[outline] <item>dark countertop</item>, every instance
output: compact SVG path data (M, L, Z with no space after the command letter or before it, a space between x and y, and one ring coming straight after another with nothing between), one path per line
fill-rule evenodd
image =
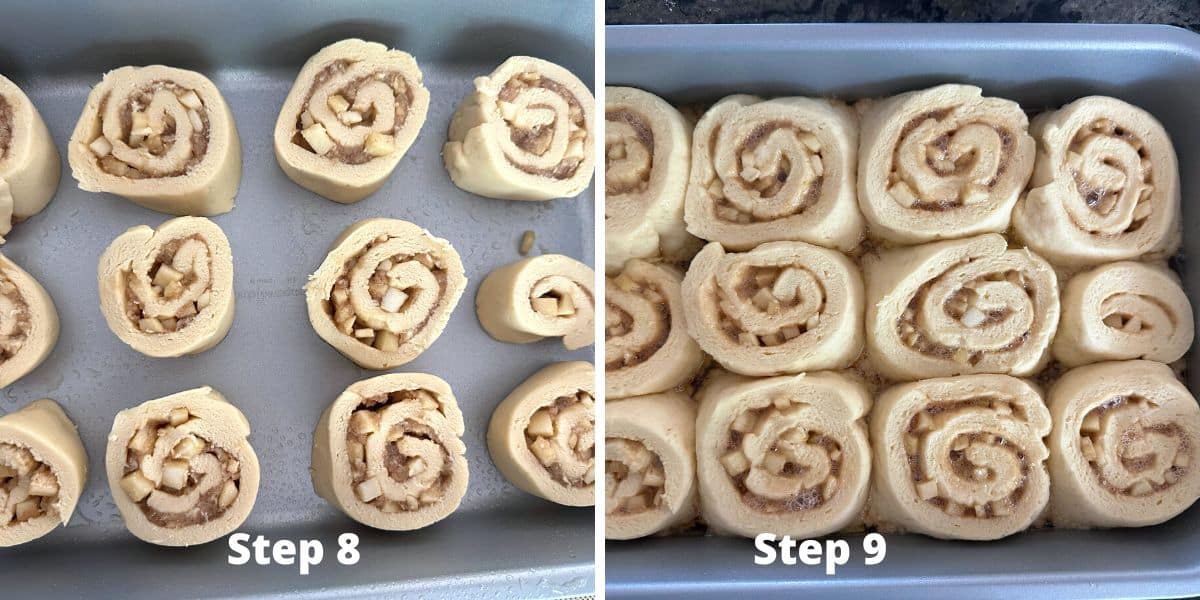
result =
M1095 23L1155 23L1178 25L1200 32L1200 0L818 0L606 0L606 24L671 23L756 23L779 22L1072 22Z

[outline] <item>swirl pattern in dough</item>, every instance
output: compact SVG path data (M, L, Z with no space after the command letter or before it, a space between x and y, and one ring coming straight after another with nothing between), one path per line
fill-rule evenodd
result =
M863 286L858 267L840 252L801 242L769 242L745 253L726 253L719 243L709 243L694 259L682 283L683 307L689 333L707 353L728 369L746 375L770 375L847 367L862 350Z
M975 373L998 373L1022 376L1032 374L1047 363L1049 345L1058 325L1060 308L1056 274L1047 262L1028 250L1009 250L1002 235L986 234L972 238L946 241L886 251L864 264L867 291L866 314L867 344L872 360L881 373L894 380L907 380Z
M845 251L853 249L863 237L863 219L856 204L854 178L856 172L858 124L854 112L846 106L826 100L796 97L766 100L745 94L725 97L706 112L696 126L693 136L691 169L685 203L685 217L689 232L703 239L718 242L730 250L748 250L761 243L771 241L802 241Z
M1146 111L1114 98L1094 96L1079 99L1057 110L1035 117L1030 129L1038 141L1038 158L1028 194L1017 203L1013 213L1013 229L1020 240L1056 265L1076 266L1136 258L1145 254L1170 255L1180 243L1181 212L1178 164L1173 144L1160 123Z
M19 545L44 536L61 524L65 526L72 515L86 483L88 460L76 428L58 404L48 399L40 399L0 418L0 548Z
M21 89L0 74L0 243L4 242L3 236L10 232L14 222L21 221L41 212L53 197L57 189L62 164L52 138L38 111Z
M858 174L858 200L873 236L903 244L970 236L987 232L1004 232L1009 226L1012 209L1034 169L1035 145L1027 130L1029 121L1017 102L983 96L980 87L950 84L894 96L876 104L863 118L861 145L861 167Z
M998 539L1025 529L1037 519L1049 500L1050 480L1044 463L1049 453L1042 439L1051 432L1051 418L1038 391L1027 382L1007 375L981 374L923 380L889 388L880 395L873 410L870 431L875 457L872 507L885 524L939 538L981 540Z
M532 343L547 337L561 337L566 348L571 351L594 343L595 302L593 289L594 271L585 264L563 255L547 254L521 260L493 270L480 285L476 298L477 315L481 325L493 339L509 343Z
M38 281L5 256L0 255L0 389L7 387L39 366L50 354L58 339L60 328L58 316L54 302Z
M1166 364L1139 360L1098 363L1069 370L1050 389L1047 402L1053 419L1049 465L1052 486L1051 519L1057 527L1137 527L1158 524L1180 514L1200 498L1200 473L1194 467L1200 442L1200 406Z

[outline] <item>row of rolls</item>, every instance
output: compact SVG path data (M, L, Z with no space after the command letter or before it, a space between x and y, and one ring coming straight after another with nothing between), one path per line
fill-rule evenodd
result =
M1200 408L1175 371L1194 340L1193 306L1168 262L1180 244L1180 201L1176 156L1162 125L1140 108L1109 97L1086 97L1030 120L1015 102L983 96L980 88L953 84L850 105L825 99L728 96L702 112L678 109L641 89L608 88L606 144L606 530L609 539L627 539L704 524L714 532L752 537L763 532L809 537L862 528L973 540L997 539L1032 527L1148 526L1168 520L1200 499L1200 478L1189 467L1200 433Z

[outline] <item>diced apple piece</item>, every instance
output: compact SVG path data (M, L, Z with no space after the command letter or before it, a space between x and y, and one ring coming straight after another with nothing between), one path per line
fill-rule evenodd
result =
M203 106L201 100L198 95L194 90L188 90L187 92L179 96L179 100L181 104L190 109L197 110Z
M354 337L361 339L368 339L374 337L375 333L374 329L368 328L360 328L354 330Z
M419 458L414 458L407 463L407 474L409 477L413 477L425 471L427 466L424 460L418 457Z
M351 428L357 433L370 435L379 431L381 422L381 416L376 412L369 410L356 410L351 417Z
M146 136L152 135L153 131L150 126L148 115L144 112L138 112L131 113L131 135Z
M178 426L186 422L190 417L190 413L186 407L178 407L170 411L168 418L169 421L172 426Z
M548 316L556 316L558 312L558 300L552 297L538 297L532 299L531 304L533 309L540 314Z
M139 327L142 331L150 333L161 333L165 331L165 329L162 324L158 319L151 317L139 319Z
M573 300L570 295L563 295L558 302L557 313L558 316L573 316L576 312L576 308Z
M745 454L739 451L733 451L724 455L720 460L727 473L732 476L737 476L749 470L750 464L748 459Z
M407 294L393 287L388 287L380 302L381 308L388 312L394 313L398 312L408 298Z
M541 464L548 466L558 462L557 456L554 448L547 438L537 437L529 446L531 451Z
M29 494L35 496L43 496L47 497L56 495L59 491L59 487L57 479L53 474L48 467L43 467L36 471L31 478L29 486Z
M238 494L238 489L235 482L231 480L227 480L223 486L218 499L218 505L222 508L228 508L235 500Z
M369 502L381 496L383 492L380 482L375 478L370 478L358 484L355 488L356 495L361 502Z
M189 460L199 454L204 450L205 444L200 439L193 435L188 435L179 441L175 446L172 453L174 457L185 460Z
M373 132L367 136L364 149L367 153L377 157L389 155L395 151L395 144L393 136L376 132Z
M27 475L33 471L38 465L37 461L28 449L21 447L6 444L0 446L0 462L6 464L17 472L21 476Z
M152 281L153 285L164 287L171 283L178 282L184 278L183 274L168 265L164 264L158 268Z
M543 437L547 438L554 435L553 421L548 410L543 408L535 412L531 417L528 425L526 429L527 434L534 437Z
M138 470L123 477L120 483L121 487L128 497L134 502L139 502L146 498L154 489L154 484L148 479L142 475Z
M200 309L206 308L210 304L211 300L211 296L210 292L206 291L200 295L197 299L196 306Z
M189 462L181 460L168 460L164 462L162 469L162 485L170 489L179 490L184 488L187 483L189 468Z
M317 123L301 131L301 135L317 155L324 155L334 148L335 144L322 124Z
M102 136L95 139L89 146L92 152L98 157L104 157L109 155L112 150L112 143L106 138Z
M127 446L128 449L141 454L148 454L153 451L154 444L157 438L156 430L151 426L147 425L140 428L130 440Z
M362 122L363 118L361 114L355 111L347 111L340 114L339 118L342 123L349 126Z
M329 95L327 100L328 107L335 113L340 113L347 110L350 106L350 102L343 96L339 94Z
M36 517L40 514L39 499L31 498L17 504L15 508L15 519L18 521L26 521Z
M374 347L383 352L396 352L399 347L399 339L396 334L386 330L380 330L375 337Z
M651 466L645 473L643 481L644 485L655 487L663 486L665 483L665 474L662 469L656 466Z

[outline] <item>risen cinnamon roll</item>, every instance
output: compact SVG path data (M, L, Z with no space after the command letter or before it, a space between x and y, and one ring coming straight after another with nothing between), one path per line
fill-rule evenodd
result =
M863 118L858 179L858 200L873 237L906 244L969 236L987 232L1002 232L1008 229L1012 208L1034 169L1035 145L1027 130L1029 120L1016 102L983 96L980 87L949 84L898 95L875 104Z
M59 319L54 303L44 288L30 275L5 256L0 255L0 388L7 387L39 366L49 355L57 342L59 334Z
M349 38L323 48L305 63L285 101L275 126L274 145L277 160L288 177L303 187L331 200L344 203L357 202L380 188L412 144L426 119L430 95L422 82L422 74L414 58L406 52L390 49L382 44Z
M495 269L482 282L476 296L477 315L482 326L494 340L511 343L532 343L547 337L561 337L566 348L571 351L594 343L594 315L593 270L585 264L566 256L549 254L529 258Z
M577 196L589 185L594 169L594 98L586 86L571 72L558 65L533 57L515 56L508 59L489 75L476 78L474 92L468 95L458 107L450 124L448 140L443 149L444 163L454 183L463 190L487 197L514 200L544 200Z
M361 221L347 228L334 243L330 252L305 287L309 319L318 336L363 368L384 370L410 362L427 349L441 334L466 285L466 280L460 257L448 241L435 237L417 225L396 219L373 218Z
M670 262L681 262L690 258L695 246L694 238L687 233L683 209L691 157L692 125L675 107L651 93L629 87L606 87L605 142L606 150L605 195L606 263L609 272L615 272L630 259L661 257Z
M685 204L685 217L690 233L733 250L747 250L762 242L787 240L802 241L846 251L855 247L863 237L863 220L855 201L854 175L856 170L858 125L854 112L844 105L825 100L794 97L764 101L754 96L736 95L724 98L708 110L697 124L693 135L692 162Z
M1200 441L1200 412L1196 400L1176 378L1170 368L1160 363L1139 360L1100 363L1070 370L1050 389L1047 400L1054 424L1049 441L1051 455L1048 463L1052 482L1051 519L1058 527L1135 527L1158 524L1180 514L1200 498L1200 473L1193 467Z
M144 67L124 67L110 72L93 88L69 142L68 157L74 176L82 190L117 194L150 209L169 214L211 216L231 211L241 176L241 147L233 116L223 97L211 81L197 72L156 65Z
M745 253L726 253L719 243L709 243L693 260L682 284L683 307L689 333L705 351L729 370L748 375L765 375L847 367L859 354L862 347L863 286L858 268L842 253L801 242L769 242Z
M106 456L107 477L113 498L130 532L146 542L164 546L189 546L209 542L236 530L247 518L255 502L259 484L259 463L247 439L251 429L244 415L213 388L201 387L150 401L118 413L109 434Z
M59 406L52 400L42 398L0 418L0 547L16 546L44 536L61 524L65 526L73 513L87 480L87 457L75 426Z
M577 361L556 363L539 370L510 393L493 412L487 434L488 449L494 463L506 479L522 490L556 503L568 506L594 506L595 454L594 446L595 407L594 367L589 363Z
M102 313L110 329L124 342L145 355L156 357L174 357L202 352L215 346L223 340L232 325L235 307L231 249L225 234L215 223L203 217L181 217L164 222L157 230L144 225L131 228L117 238L102 254L98 269L98 281Z
M323 413L315 431L312 452L312 482L317 494L360 523L382 530L411 530L428 526L450 515L459 505L467 488L468 468L463 441L464 421L448 383L434 376L420 373L391 373L353 383Z
M1051 430L1050 416L1037 389L1022 380L1004 375L970 375L931 379L895 386L881 393L873 410L870 430L875 459L872 505L883 525L942 538L981 540L996 539L1024 530L1039 516L1049 500L1050 482L1044 462L1049 454L1042 440Z
M1191 346L1194 334L1192 307L1176 277L1166 269L1144 263L1127 261L1104 265L1076 275L1064 286L1062 302L1062 320L1052 347L1055 358L1067 366L1073 366L1100 361L1141 358L1167 363L1180 359Z
M1048 348L1058 324L1060 308L1056 275L1050 265L1029 250L1009 250L1002 235L987 234L972 238L939 242L887 251L865 262L867 343L871 359L880 372L891 379L906 380L974 373L1033 374L1048 361Z
M22 90L0 74L0 243L4 242L3 236L9 233L14 223L39 213L53 197L57 188L61 169L61 162L52 138L39 113Z
M713 375L700 392L696 434L696 455L703 519L717 533L753 537L765 531L801 539L837 532L857 518L866 501L871 472L871 451L863 418L872 403L864 384L845 376L826 372L814 372L794 376L751 378L724 373Z
M668 392L606 402L605 411L605 538L610 539L632 539L650 535L686 525L695 519L698 509L695 456L696 405L685 393Z
M632 259L617 276L606 280L605 373L606 393L610 399L665 391L680 385L691 379L702 366L703 352L688 334L684 318L680 288L683 277L674 267Z
M1038 158L1028 194L1014 207L1012 227L1020 240L1056 265L1076 266L1134 258L1146 254L1169 255L1180 243L1180 196L1178 166L1174 148L1162 125L1146 111L1114 98L1096 96L1079 99L1058 110L1037 116L1030 127L1038 142Z

